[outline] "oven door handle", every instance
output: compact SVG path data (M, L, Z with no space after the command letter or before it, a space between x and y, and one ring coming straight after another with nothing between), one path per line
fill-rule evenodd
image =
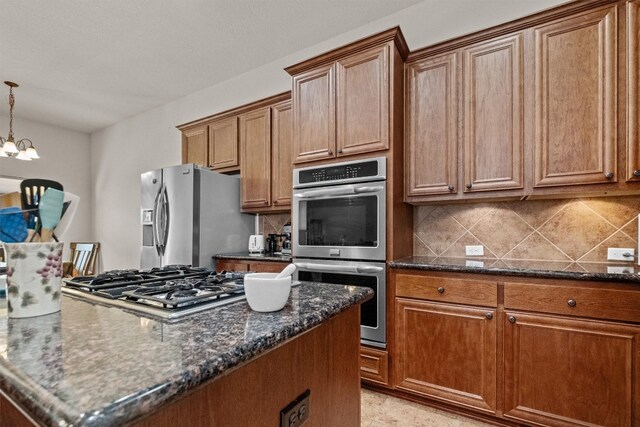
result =
M355 194L357 192L354 186L350 185L345 187L324 189L314 190L307 191L295 194L295 197L300 198L316 198L328 196L333 196Z
M365 187L362 187L355 189L355 193L358 194L365 193L369 193L383 191L385 187L381 186L369 186Z
M334 272L351 273L361 274L372 273L378 273L383 271L385 269L383 267L373 266L347 266L327 264L307 263L295 263L297 268L312 271Z

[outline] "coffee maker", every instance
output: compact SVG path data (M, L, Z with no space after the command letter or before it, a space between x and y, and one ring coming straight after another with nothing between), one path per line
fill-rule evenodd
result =
M281 251L283 255L291 255L292 252L291 247L292 249L291 234L291 224L292 223L288 222L283 226L283 234L282 249Z

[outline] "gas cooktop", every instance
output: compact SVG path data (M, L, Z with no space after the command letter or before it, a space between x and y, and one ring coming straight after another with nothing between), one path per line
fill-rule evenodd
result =
M181 265L173 265L147 270L113 270L94 276L80 276L64 280L63 292L68 295L98 303L153 316L172 321L194 313L239 301L245 300L243 281L245 272L213 272L205 268L197 268Z

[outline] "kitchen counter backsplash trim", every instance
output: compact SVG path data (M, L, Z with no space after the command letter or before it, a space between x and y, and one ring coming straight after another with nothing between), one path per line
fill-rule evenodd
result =
M149 414L207 381L214 379L357 304L370 299L374 294L367 288L303 282L300 286L292 288L291 297L283 310L275 313L253 313L245 302L237 303L193 315L176 324L166 324L117 309L78 300L64 295L61 313L30 319L28 325L21 319L8 319L0 315L0 390L19 404L38 422L45 425L106 426L129 423Z
M615 264L535 261L506 261L497 259L477 258L456 258L413 256L390 262L389 267L397 269L407 269L443 272L477 273L510 276L540 278L552 278L578 280L640 283L640 274L636 273L636 266ZM617 273L609 272L611 268L621 272Z

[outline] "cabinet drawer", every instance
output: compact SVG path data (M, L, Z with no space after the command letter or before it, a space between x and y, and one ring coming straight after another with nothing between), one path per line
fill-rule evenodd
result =
M249 266L249 271L260 272L269 272L278 273L282 271L288 264L279 262L261 262L257 263L253 261Z
M488 281L469 279L454 279L430 276L407 274L398 274L396 277L396 296L429 300L434 301L456 303L492 307L497 307L497 283Z
M505 283L504 292L504 302L505 308L556 314L635 322L640 322L640 291L612 289L600 289L595 287L566 286L551 284Z
M361 379L380 384L389 385L388 368L388 353L385 351L377 350L366 347L361 347L360 360L360 367Z
M249 264L238 260L216 260L215 265L216 270L219 271L225 270L228 271L249 271Z

